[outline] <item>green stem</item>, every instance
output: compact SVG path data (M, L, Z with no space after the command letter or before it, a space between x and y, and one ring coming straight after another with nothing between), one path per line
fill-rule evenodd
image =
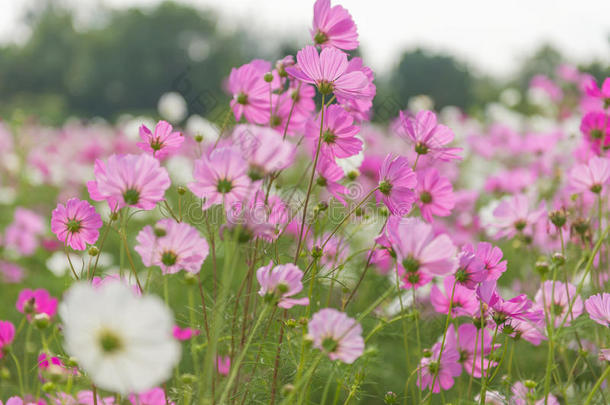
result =
M10 350L10 355L13 360L14 361L18 377L20 392L21 397L24 399L25 395L22 372L19 362L12 350Z
M610 376L610 366L607 366L604 372L597 381L591 390L591 391L587 397L585 402L584 405L589 405L593 399L595 394L600 387L604 380Z

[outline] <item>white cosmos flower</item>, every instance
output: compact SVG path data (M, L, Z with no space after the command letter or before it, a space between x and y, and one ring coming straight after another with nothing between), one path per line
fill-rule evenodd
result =
M172 337L173 315L158 297L150 296L136 297L130 288L119 282L105 284L97 288L85 283L77 283L67 292L59 310L63 322L66 352L77 358L80 365L98 387L110 391L126 394L132 392L143 392L161 383L170 377L173 368L180 359L180 346Z

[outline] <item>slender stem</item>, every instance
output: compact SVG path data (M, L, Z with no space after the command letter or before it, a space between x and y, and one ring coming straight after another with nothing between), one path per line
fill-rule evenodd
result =
M278 375L281 350L283 340L284 332L284 327L281 321L280 326L280 330L276 352L273 375L271 390L270 405L274 405L277 387L277 381ZM282 316L282 322L286 317L287 313L287 309L285 309Z
M301 82L299 82L296 91L297 95L296 97L292 97L292 102L288 117L287 118L283 133L283 140L285 140L286 139L288 127L291 119L294 108L300 92Z
M92 384L92 388L93 402L94 405L97 405L97 389L95 385L96 384Z
M13 360L14 361L18 377L19 386L20 392L21 397L24 398L25 394L23 380L22 371L18 360L13 352L13 350L10 350L10 355Z
M295 265L297 263L301 248L306 217L307 215L307 210L312 188L315 175L321 147L324 124L325 96L326 95L322 94L322 101L320 130L314 161L312 168L311 175L304 205L299 237L297 245L294 261Z
M604 372L597 381L591 390L591 391L587 397L585 402L584 405L589 405L592 401L594 397L595 394L600 387L604 380L610 376L610 366L607 366Z
M69 252L67 246L67 244L64 244L64 250L69 263L70 268L74 276L75 280L79 280L79 278L76 272L70 257Z
M114 220L115 214L114 212L111 212L110 217L108 224L106 224L106 227L102 236L99 247L99 251L96 257L94 265L90 275L90 280L92 280L95 275L95 272L98 266L99 259L101 255L106 239L110 229L111 229L111 225Z
M126 235L125 226L121 231L121 236L126 254L133 274L140 292L144 292L144 289L143 289L138 277L136 267L130 252L130 250L127 242Z

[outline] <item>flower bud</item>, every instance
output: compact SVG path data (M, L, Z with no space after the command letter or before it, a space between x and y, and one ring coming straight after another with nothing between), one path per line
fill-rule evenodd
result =
M323 253L322 249L318 246L314 246L311 251L311 256L315 259L322 257Z
M194 136L194 140L198 143L201 143L203 140L204 139L202 135L201 134L197 134Z
M561 253L558 252L553 254L552 259L553 264L558 265L556 266L561 266L566 263L565 262L566 260L562 253Z
M273 74L271 72L267 72L263 77L265 82L269 83L273 81Z
M180 375L180 377L181 381L185 384L190 384L194 383L197 379L197 378L195 375L187 373Z
M46 393L50 393L54 391L55 391L56 387L54 383L52 382L47 382L42 385L42 390Z
M550 212L549 214L549 218L552 224L553 223L556 227L560 228L563 227L566 223L567 222L567 218L566 213L564 209L560 209L562 210L555 210Z
M532 380L525 380L524 383L525 387L529 389L535 389L538 383Z
M177 189L177 193L180 195L184 195L187 191L186 187L182 186L178 186Z
M91 246L88 250L88 254L93 257L97 256L100 253L98 248L95 246Z
M281 392L284 397L289 395L295 390L295 386L292 384L285 384L282 388Z
M536 262L535 267L536 272L544 279L548 273L550 269L550 265L549 264L546 260L546 258L542 257Z
M33 319L34 321L34 325L39 329L46 329L50 324L50 320L49 316L45 313L40 313L35 315Z
M389 405L391 404L395 404L397 400L397 394L391 391L388 391L384 396L384 402Z
M188 285L197 285L198 281L197 277L195 274L188 272L187 271L184 275L184 282Z
M432 355L432 351L431 353L430 349L423 349L422 354L424 358L430 358Z

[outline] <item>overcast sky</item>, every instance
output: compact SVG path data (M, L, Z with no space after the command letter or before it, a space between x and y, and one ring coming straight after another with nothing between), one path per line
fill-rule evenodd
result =
M365 62L378 71L385 71L395 64L401 50L421 45L431 49L453 53L480 71L500 75L511 73L517 62L544 41L559 47L563 53L575 62L599 58L610 64L610 0L442 0L350 0L336 1L332 4L341 4L349 10L357 24ZM293 35L305 42L309 41L308 34L313 12L313 1L301 0L181 0L185 3L215 8L221 12L221 27L228 30L240 25L271 35ZM0 41L17 41L27 37L27 32L18 23L26 4L37 0L0 0ZM81 15L91 17L90 11L100 4L113 7L125 7L135 5L152 6L160 0L58 0L76 7Z

